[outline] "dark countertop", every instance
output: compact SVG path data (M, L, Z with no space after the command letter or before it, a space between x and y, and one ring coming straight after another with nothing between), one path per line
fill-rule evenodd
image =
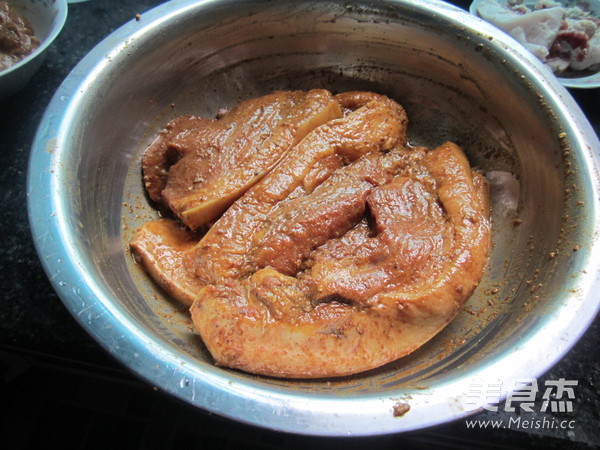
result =
M600 326L597 320L564 359L537 381L565 379L579 381L572 413L539 414L535 417L541 421L544 417L573 420L574 429L467 429L465 420L413 433L369 438L339 439L304 437L268 431L232 422L192 408L158 392L133 376L104 352L73 319L57 297L44 273L31 240L26 211L26 180L29 151L35 132L46 106L60 83L81 58L106 35L135 16L161 3L157 0L120 2L116 0L96 1L71 4L66 27L50 49L44 64L22 92L0 101L0 179L2 212L0 219L3 239L0 254L2 300L0 304L0 400L0 447L5 448L171 448L179 447L198 448L217 442L222 449L236 446L259 448L342 447L363 448L367 445L389 448L430 448L441 445L453 448L530 448L536 446L552 448L600 446L597 428L600 414L599 394L600 368L597 355L600 342ZM598 89L571 92L598 132L600 128L600 93ZM503 419L502 413L485 413L474 417L483 420ZM465 8L469 3L457 1Z

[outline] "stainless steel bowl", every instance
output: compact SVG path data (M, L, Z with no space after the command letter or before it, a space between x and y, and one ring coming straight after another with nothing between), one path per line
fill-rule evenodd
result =
M599 141L588 122L566 90L530 54L492 26L448 4L430 0L354 2L316 1L213 1L179 0L164 4L116 30L84 58L59 88L41 123L31 153L28 187L30 221L38 253L57 292L75 317L104 348L149 383L200 408L241 421L278 430L317 435L370 435L418 429L472 414L483 406L467 396L472 383L500 381L507 387L516 380L541 375L567 352L597 314L599 303ZM449 139L463 146L473 164L487 171L511 172L519 179L519 206L515 212L493 195L493 245L489 267L473 298L446 329L414 354L374 371L341 379L304 381L269 379L215 366L182 308L165 297L135 264L126 248L136 226L157 216L144 197L139 164L141 152L171 117L191 113L210 116L244 98L278 89L324 87L337 91L367 89L387 94L402 103L410 116L409 138L413 143L434 146ZM410 410L401 416L393 412L400 403L408 403Z

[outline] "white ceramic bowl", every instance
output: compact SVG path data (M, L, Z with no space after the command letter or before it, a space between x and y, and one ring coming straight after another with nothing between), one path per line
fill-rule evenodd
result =
M592 74L585 72L585 75L577 76L577 71L571 71L569 76L557 76L558 80L566 87L571 88L595 88L600 87L600 71ZM586 0L585 3L588 4L591 11L596 17L600 17L600 0ZM479 17L478 9L477 8L482 0L475 0L470 4L469 12L474 15ZM565 5L573 4L577 2L571 0L556 0ZM536 0L524 0L524 4L530 6L535 4ZM502 0L496 0L500 3Z
M66 20L68 8L66 0L11 0L10 4L32 24L34 32L40 43L37 49L12 66L0 72L0 98L6 97L23 88L42 64L46 50L58 35L62 29Z

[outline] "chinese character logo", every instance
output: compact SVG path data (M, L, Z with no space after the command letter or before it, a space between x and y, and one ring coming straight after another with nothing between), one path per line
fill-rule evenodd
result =
M538 379L528 378L515 380L508 389L503 390L503 381L489 382L472 382L467 393L466 406L475 409L481 407L488 411L497 412L502 398L506 396L504 411L509 412L514 412L518 409L525 412L573 412L573 401L575 397L575 387L579 385L577 380L567 380L563 378L545 381L543 391L539 387ZM541 405L536 408L539 392L543 392Z
M543 401L541 409L542 412L546 412L549 406L552 412L573 412L573 404L572 400L575 398L574 387L578 385L578 380L567 380L563 378L559 378L557 381L547 380L545 384L547 387L542 397Z

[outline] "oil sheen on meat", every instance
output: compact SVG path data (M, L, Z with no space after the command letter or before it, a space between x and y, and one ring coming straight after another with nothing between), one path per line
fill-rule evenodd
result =
M130 247L147 272L166 292L189 307L194 325L218 365L275 377L306 378L344 376L379 367L418 349L449 323L480 282L487 260L490 235L488 188L484 178L470 166L462 150L448 141L433 149L410 147L406 137L408 119L402 106L387 97L369 92L349 92L334 96L325 90L279 92L243 102L215 119L187 117L173 120L143 155L144 178L150 198L175 216L146 223L137 232Z

